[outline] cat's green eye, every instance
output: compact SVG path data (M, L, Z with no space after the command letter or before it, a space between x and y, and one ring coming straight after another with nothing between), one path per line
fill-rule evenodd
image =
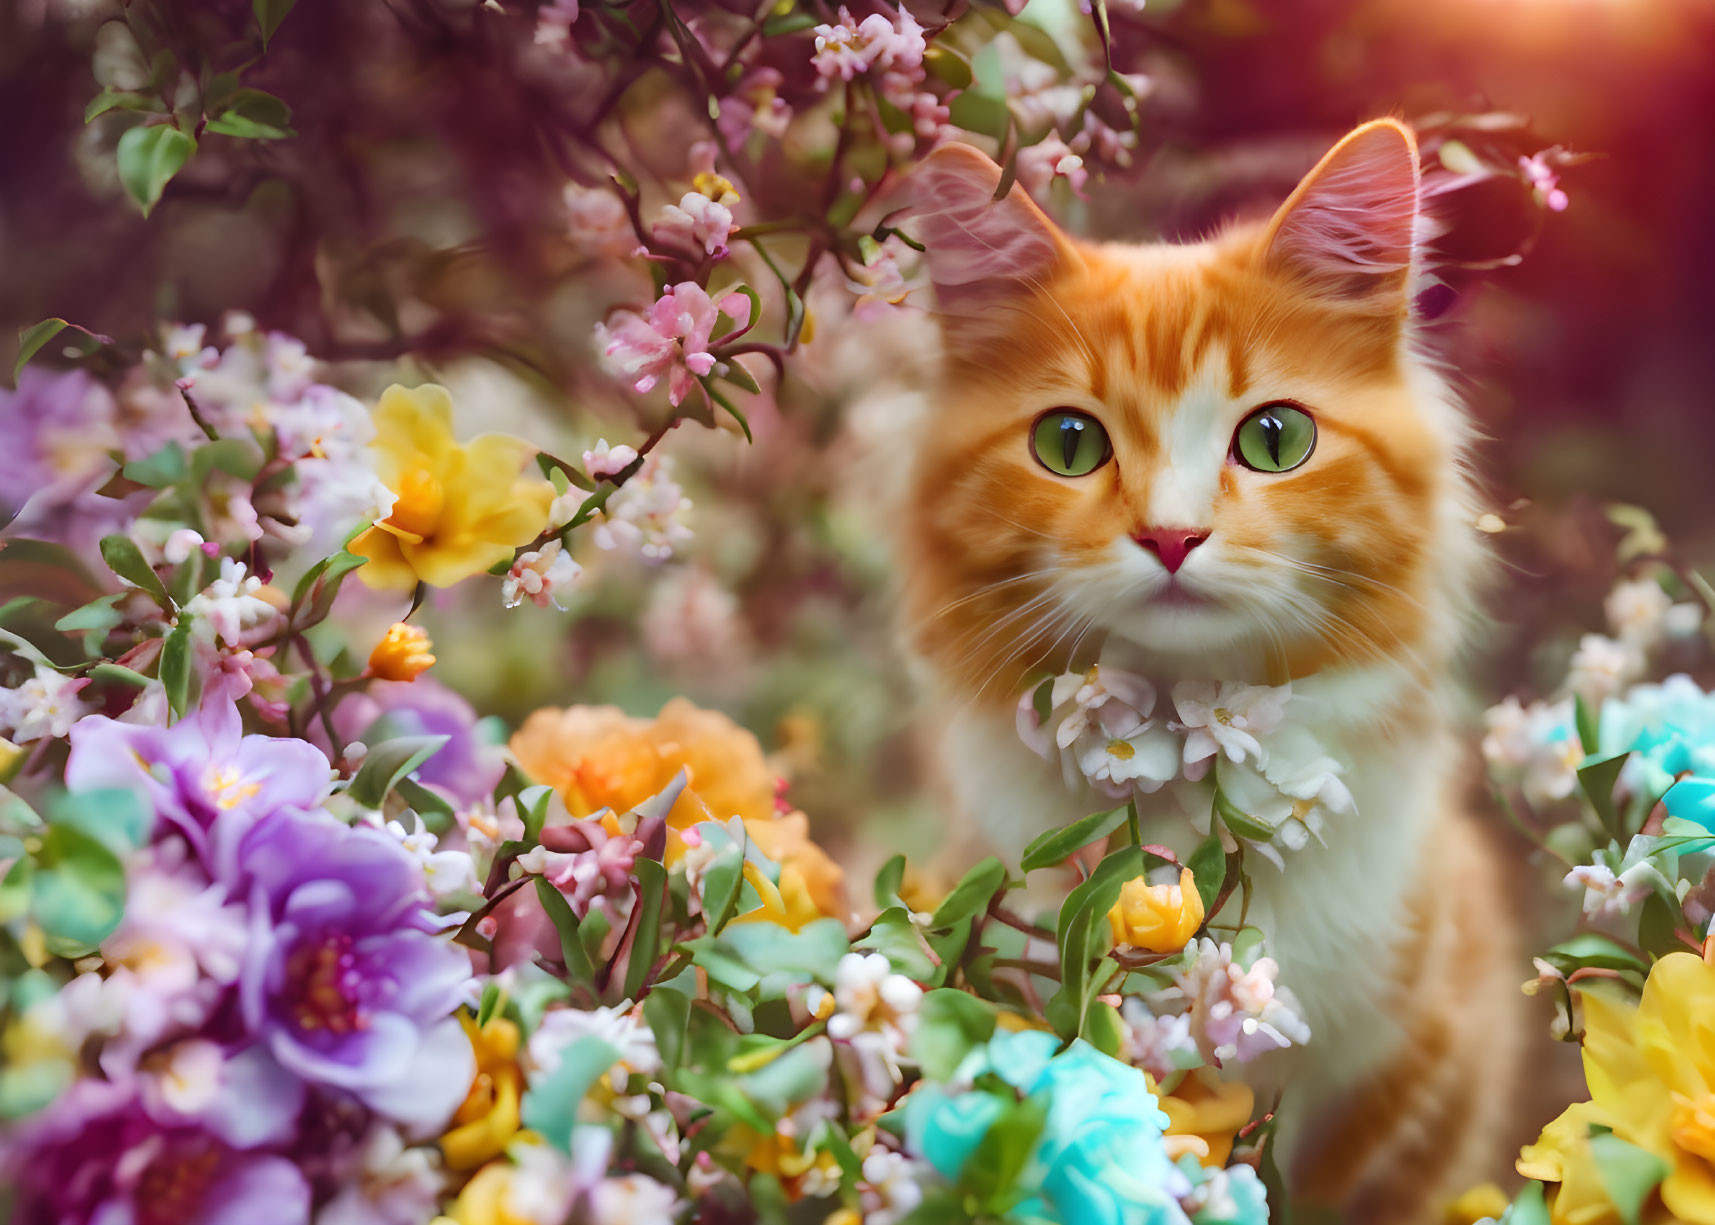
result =
M1256 471L1267 473L1286 472L1303 464L1314 450L1317 434L1315 422L1309 414L1290 404L1274 403L1255 410L1241 422L1234 437L1233 455L1239 462Z
M1032 432L1032 445L1035 456L1049 470L1061 476L1078 477L1089 474L1106 462L1112 452L1107 432L1100 422L1088 414L1071 410L1054 410L1037 419Z

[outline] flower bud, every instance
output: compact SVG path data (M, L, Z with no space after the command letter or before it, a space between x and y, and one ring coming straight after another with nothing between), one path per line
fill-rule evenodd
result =
M1115 945L1156 953L1172 953L1183 949L1202 924L1205 916L1205 909L1190 869L1183 867L1178 884L1150 885L1142 875L1125 883L1119 899L1109 911L1108 917Z
M412 681L435 663L428 634L422 628L399 621L390 627L372 652L368 662L370 674L379 679L394 681Z

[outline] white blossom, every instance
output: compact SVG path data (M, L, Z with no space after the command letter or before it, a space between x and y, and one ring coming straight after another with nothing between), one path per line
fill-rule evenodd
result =
M1235 763L1249 758L1262 765L1266 757L1258 738L1272 732L1282 721L1286 702L1291 698L1290 686L1270 687L1228 682L1187 681L1174 685L1172 696L1180 728L1188 731L1183 752L1188 777L1202 777L1198 765L1221 753Z
M528 598L539 608L551 603L563 612L567 606L563 601L566 591L574 585L582 574L582 568L563 547L558 540L549 540L541 549L522 554L514 563L502 583L502 594L505 607L514 608Z
M244 563L226 556L221 562L220 576L185 605L184 614L192 617L227 646L243 644L249 635L269 625L280 616L279 609L257 594L264 585L260 577L249 574Z
M410 829L398 819L387 821L385 828L415 858L422 870L425 885L437 898L452 893L477 891L479 887L471 855L465 851L439 849L437 837L425 827L420 816L412 813Z
M1614 639L1598 634L1584 634L1571 660L1567 681L1569 689L1591 703L1599 703L1617 695L1625 686L1643 674L1646 664L1642 651L1631 641Z
M676 547L692 538L692 532L684 520L692 505L672 478L670 458L650 456L636 473L610 495L606 504L596 515L592 539L603 550L636 551L649 561L661 561L671 556Z
M1656 581L1647 579L1619 581L1610 591L1604 601L1604 610L1611 632L1622 641L1640 651L1651 650L1664 637L1664 621L1673 601Z
M0 690L0 727L11 728L11 739L18 744L44 739L57 739L68 734L72 726L92 709L78 695L88 682L83 678L71 677L38 663L32 676L13 689Z

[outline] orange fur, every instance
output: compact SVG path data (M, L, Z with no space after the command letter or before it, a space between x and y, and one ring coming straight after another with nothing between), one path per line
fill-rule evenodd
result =
M1165 682L1191 678L1273 683L1322 678L1360 692L1342 748L1370 769L1360 812L1371 851L1343 830L1259 891L1264 911L1279 917L1282 970L1303 998L1323 1000L1327 1046L1304 1065L1301 1110L1319 1117L1299 1155L1301 1186L1314 1198L1358 1209L1357 1221L1419 1220L1478 1173L1482 1154L1503 1165L1518 980L1497 871L1476 849L1471 824L1445 800L1455 766L1445 681L1471 615L1482 559L1460 462L1468 430L1451 396L1412 346L1409 300L1417 189L1415 148L1405 128L1386 120L1360 128L1339 145L1270 221L1190 246L1087 245L1061 234L1018 190L989 206L1000 172L973 150L954 146L930 159L921 199L946 343L944 372L932 391L904 519L904 614L949 734L949 784L978 824L1008 802L1037 827L989 830L1004 845L1081 814L1075 797L1044 811L1027 751L1000 731L1027 679L1109 658ZM1302 404L1317 422L1316 451L1300 469L1258 474L1229 460L1233 430L1256 407L1280 399ZM1110 434L1113 458L1088 476L1060 477L1032 458L1029 431L1041 413L1062 406L1093 414ZM1196 602L1163 601L1168 575L1131 537L1161 527L1208 533L1174 579ZM1369 873L1374 893L1340 915L1336 893ZM1475 963L1454 960L1466 937L1487 945ZM1483 995L1477 1001L1447 990L1460 975Z

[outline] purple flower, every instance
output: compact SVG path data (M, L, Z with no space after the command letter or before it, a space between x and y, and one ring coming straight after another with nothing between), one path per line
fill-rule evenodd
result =
M102 716L85 717L72 730L66 781L71 790L128 787L144 789L158 815L175 825L216 879L233 884L241 839L263 818L279 813L317 808L328 792L329 762L318 749L304 741L243 734L237 708L224 692L169 728L124 723Z
M311 1190L295 1164L280 1156L237 1149L200 1125L164 1125L152 1120L128 1087L88 1079L79 1083L45 1113L29 1120L28 1129L8 1139L0 1169L16 1196L11 1219L26 1225L304 1225L309 1221Z
M420 766L414 777L419 782L438 789L462 805L475 805L490 794L505 768L500 747L486 742L476 730L477 713L460 694L425 675L412 682L372 682L365 693L349 696L335 711L335 724L343 739L364 739L371 744L379 741L368 732L379 719L384 721L386 736L446 735L449 739Z
M102 497L94 492L116 471L112 454L124 445L115 425L116 405L107 389L80 370L55 374L27 366L20 374L15 392L0 389L0 435L7 443L0 451L0 532L62 543L80 553L90 551L100 536L116 531L139 505L138 497L122 500Z
M464 1097L474 1072L474 1055L452 1011L466 999L471 974L467 955L439 936L418 864L393 838L374 828L346 826L326 814L285 813L259 827L244 841L241 868L251 882L251 939L239 982L242 1020L283 1066L312 1084L344 1090L376 1111L416 1130L439 1127Z

